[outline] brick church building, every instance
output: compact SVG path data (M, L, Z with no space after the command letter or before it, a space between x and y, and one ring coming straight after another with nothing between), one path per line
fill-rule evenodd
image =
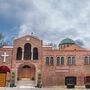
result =
M51 46L47 45L43 45L43 41L36 37L31 35L25 35L27 36L20 37L16 39L14 39L13 44L13 46L4 46L1 48L0 49L0 87L5 86L9 86L10 82L11 82L13 77L14 77L15 86L19 80L34 80L36 85L37 85L38 81L38 74L41 73L41 77L42 85L43 87L50 86L54 86L67 85L68 82L73 83L80 86L85 85L88 83L90 83L90 51L83 48L79 46L72 40L68 38L61 41L59 45L58 44L58 49L55 49Z

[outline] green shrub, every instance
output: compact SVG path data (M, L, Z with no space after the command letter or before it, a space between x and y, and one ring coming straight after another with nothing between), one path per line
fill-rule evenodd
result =
M38 75L38 80L37 87L40 88L42 87L42 83L41 74L40 72Z
M15 82L15 74L16 73L12 72L11 77L12 77L10 85L10 87L16 87Z
M15 78L15 74L16 73L12 72L12 78Z

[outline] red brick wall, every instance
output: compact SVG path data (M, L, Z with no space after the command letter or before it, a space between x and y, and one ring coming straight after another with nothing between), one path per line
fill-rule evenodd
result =
M4 66L5 65L6 66L11 70L13 59L12 60L13 49L11 48L0 48L0 62L0 66ZM4 59L1 55L4 54L5 51L7 55L10 55L6 58L6 62L3 62L3 58Z
M43 53L43 68L42 75L43 81L42 79L43 86L59 85L65 85L65 77L69 76L73 76L77 77L77 85L84 85L84 77L86 76L90 76L90 71L89 69L90 65L84 65L84 58L87 54L88 55L90 56L90 51L82 50L44 50ZM53 56L54 58L54 64L53 66L49 66L45 65L45 57L47 56ZM73 54L76 58L76 64L74 65L67 65L67 58L68 56L72 56ZM64 56L65 60L64 58L65 62L64 60L64 65L57 66L56 63L56 57L58 56L62 56L60 55Z
M62 50L52 50L52 48L50 47L43 47L42 42L43 41L35 37L29 36L24 36L26 37L22 37L14 40L13 47L12 49L2 48L0 50L0 54L1 55L5 52L7 52L8 55L9 53L9 57L7 57L6 63L3 63L3 58L0 56L0 67L1 65L5 65L8 66L11 70L11 68L15 70L19 69L18 68L21 64L30 65L35 64L37 67L39 72L40 70L42 74L42 82L43 86L60 85L65 85L65 77L70 76L76 76L77 78L77 85L84 85L84 77L86 76L90 76L90 65L84 65L84 58L87 54L88 55L90 56L90 51L83 49L80 47L75 46L71 46L71 49L70 47ZM21 61L23 60L17 61L16 58L17 48L20 47L24 48L24 46L26 43L30 43L32 46L33 47L37 47L39 51L39 59L34 61L35 60L25 60ZM53 56L54 58L54 65L52 66L47 66L45 63L45 57L47 56ZM68 56L72 56L73 54L76 58L76 64L74 65L67 65L67 58ZM57 56L61 56L62 54L65 58L64 65L58 66L56 64L56 60ZM28 37L30 37L30 40L28 41L25 39Z

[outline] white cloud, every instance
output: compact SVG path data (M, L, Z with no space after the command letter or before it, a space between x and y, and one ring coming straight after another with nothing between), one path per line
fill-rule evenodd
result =
M49 41L53 42L58 43L63 39L69 37L75 40L78 39L80 39L84 41L86 46L89 47L90 42L86 42L88 41L90 37L89 32L90 32L89 27L90 29L90 0L23 0L25 1L20 0L16 0L12 1L13 0L10 0L6 1L0 1L0 14L2 14L6 16L15 18L19 23L19 30L18 34L19 36L28 34L29 33L33 32L37 34L38 36L47 41ZM88 40L86 40L87 38Z

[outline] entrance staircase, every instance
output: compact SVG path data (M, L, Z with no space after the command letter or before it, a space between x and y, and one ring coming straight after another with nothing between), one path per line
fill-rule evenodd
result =
M35 88L35 81L29 80L20 80L19 82L18 80L17 86L20 88Z

